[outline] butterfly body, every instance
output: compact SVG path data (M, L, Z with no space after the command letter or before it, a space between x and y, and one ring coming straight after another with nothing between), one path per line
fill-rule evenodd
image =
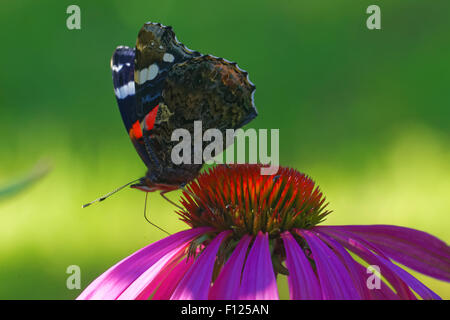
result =
M146 23L139 32L135 48L121 46L116 49L111 60L114 89L122 118L126 129L133 144L148 170L145 177L131 187L146 191L168 191L180 188L197 176L203 165L194 162L177 164L172 161L172 149L179 141L172 141L172 133L179 128L185 129L194 135L194 121L201 121L203 131L214 127L224 133L226 129L238 129L258 115L253 102L254 85L248 80L247 74L235 64L224 59L202 54L188 49L177 40L171 28L155 23Z

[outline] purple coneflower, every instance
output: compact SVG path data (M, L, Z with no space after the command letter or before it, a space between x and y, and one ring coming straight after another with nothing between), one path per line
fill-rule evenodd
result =
M279 299L276 278L281 274L287 275L290 299L425 299L441 299L436 294L399 266L394 261L434 278L450 281L450 247L440 240L424 232L403 227L380 225L317 226L329 213L323 194L310 178L290 168L280 168L276 176L260 175L261 165L234 165L230 167L218 166L203 173L188 186L189 192L184 192L182 202L184 209L177 213L191 228L167 237L140 250L116 264L91 283L77 299ZM380 273L367 273L368 264Z

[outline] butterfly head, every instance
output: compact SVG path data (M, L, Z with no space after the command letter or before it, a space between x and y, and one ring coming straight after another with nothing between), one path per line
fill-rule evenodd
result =
M160 61L163 59L164 53L168 51L168 49L174 45L175 41L175 35L171 27L166 27L160 24L152 23L146 23L139 32L136 44L137 54L141 56L135 58L143 64L150 64L156 61Z

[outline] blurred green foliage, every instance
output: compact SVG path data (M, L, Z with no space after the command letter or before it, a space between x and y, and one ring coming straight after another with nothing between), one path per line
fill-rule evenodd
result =
M38 181L49 172L50 168L49 164L41 161L35 165L35 167L26 174L19 178L17 178L12 182L4 186L0 187L0 201L7 199L9 199L15 195L23 191L28 187Z
M285 0L223 1L197 0L131 1L2 1L0 10L1 60L0 87L0 183L11 180L41 157L51 158L54 169L44 180L14 198L0 203L0 299L73 299L81 291L66 289L66 268L73 264L81 266L83 287L118 260L165 235L145 222L143 215L144 193L128 189L95 206L81 210L81 205L143 174L145 170L124 131L113 93L109 61L115 46L134 45L137 33L143 22L152 21L173 26L178 38L190 48L236 61L246 70L257 87L255 98L260 115L248 127L280 129L280 161L312 176L327 196L333 211L325 224L395 224L427 231L449 243L450 175L450 93L450 43L448 39L450 2L446 0L428 1L291 1ZM173 232L185 228L174 213L175 208L156 194L151 194L148 210L154 222ZM371 31L366 28L366 8L375 2L381 6L383 29ZM66 7L77 3L81 9L81 30L67 30L66 25ZM418 275L420 279L445 298L450 298L449 284ZM174 192L168 196L176 200L180 193ZM288 297L286 287L281 297Z

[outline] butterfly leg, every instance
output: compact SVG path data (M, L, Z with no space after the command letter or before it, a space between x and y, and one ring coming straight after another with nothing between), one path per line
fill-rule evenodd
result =
M149 136L145 135L144 134L143 138L146 150L152 163L150 164L153 170L151 170L152 173L155 177L156 178L162 173L163 169L163 168L160 163L156 156L151 142Z
M213 209L210 207L196 195L190 191L185 187L187 185L185 184L181 184L179 188L188 194L193 198L197 200L200 204L201 203L206 206L211 213L213 212Z
M173 190L168 190L166 191L161 191L160 194L164 199L176 207L181 210L184 210L184 208L180 206L171 200L167 197L166 198L165 193L172 191Z
M150 220L147 216L146 211L147 213L146 207L147 209L147 204L148 192L146 192L145 196L144 213L144 217L148 223L149 223L155 227L163 232L164 232L169 235L171 235L171 234L162 228L150 221Z

